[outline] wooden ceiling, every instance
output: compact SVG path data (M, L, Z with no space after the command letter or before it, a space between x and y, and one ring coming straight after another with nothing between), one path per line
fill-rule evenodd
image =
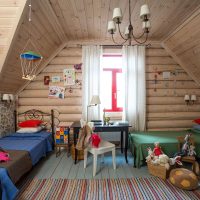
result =
M107 32L107 22L112 19L113 8L117 7L121 7L123 14L122 30L124 30L128 22L128 0L32 0L32 19L31 28L29 27L30 23L28 23L28 2L25 8L21 20L18 24L18 30L17 30L6 59L0 76L0 91L12 92L13 93L17 92L25 83L25 81L21 79L21 72L19 55L22 51L29 36L29 30L31 33L31 38L38 50L44 57L41 67L45 65L52 56L61 48L63 44L75 41L79 42L82 41L92 41L105 43L101 41L110 41L110 36ZM200 6L200 0L147 0L151 13L151 17L150 19L152 27L150 33L150 40L158 41L160 42L164 39L176 28L195 12ZM137 36L141 31L141 22L139 15L141 5L144 4L145 0L131 0L132 21L134 28L134 32ZM3 1L0 0L0 6ZM16 0L8 0L12 2ZM115 36L118 39L117 33Z

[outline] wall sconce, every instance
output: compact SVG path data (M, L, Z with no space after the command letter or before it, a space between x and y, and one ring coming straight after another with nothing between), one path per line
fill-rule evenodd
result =
M197 99L196 95L191 95L191 101L193 105Z
M197 99L196 95L191 95L191 98L190 95L186 94L184 97L184 101L185 101L187 105L192 104L190 105L194 104Z
M190 101L190 96L189 95L185 95L184 98L184 100L186 103L188 105Z
M2 101L4 101L9 102L14 101L14 95L12 94L3 94L2 97Z
M100 99L98 95L93 95L90 103L87 107L87 123L88 121L88 108L94 106L99 105L97 104L101 104L101 103Z

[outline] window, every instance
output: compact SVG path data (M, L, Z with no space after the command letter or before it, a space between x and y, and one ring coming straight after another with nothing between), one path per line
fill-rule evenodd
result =
M102 64L103 65L101 65L103 69L102 80L101 79L103 91L102 93L103 99L102 103L104 107L106 112L120 112L123 110L122 107L123 102L122 89L122 56L120 55L103 55Z

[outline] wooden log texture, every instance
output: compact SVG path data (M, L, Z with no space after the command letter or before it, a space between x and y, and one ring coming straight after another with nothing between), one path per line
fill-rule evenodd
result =
M193 120L197 118L199 118L200 114L200 112L172 112L166 113L168 112L162 113L163 112L159 113L149 113L147 114L148 120L154 121L161 120L173 119L178 120L184 119Z
M51 108L52 109L55 110L56 115L62 114L81 114L82 112L82 106L62 106L58 105L60 106L19 106L18 108L18 112L21 113L22 113L28 110L35 109L39 110L43 112L50 113ZM58 114L57 113L58 111Z
M154 49L150 48L146 50L146 56L150 57L148 56L154 57L161 56L162 57L169 56L169 54L164 50L166 49L160 48L157 49L157 48Z
M200 89L184 89L176 88L174 89L157 89L156 91L153 89L147 89L147 97L162 97L166 96L173 97L179 96L177 97L184 97L186 93L187 94L194 94L198 96L200 96Z
M19 97L22 98L48 98L48 96L49 90L41 90L37 89L39 90L24 90L20 93ZM72 92L69 91L69 89L66 89L65 92L65 98L70 97L82 97L82 91L79 89L72 89Z
M81 102L81 98L74 97L72 98L59 99L43 98L19 98L18 105L21 106L21 105L26 106L46 106L44 105L49 106L58 106L71 105L69 106L77 105L81 105L82 101Z
M177 64L173 59L174 58L167 56L169 57L163 56L158 57L160 56L156 57L146 57L146 63L147 65L152 64L150 65L156 64L156 65L160 64L164 65Z
M191 128L193 124L194 123L190 120L178 120L172 119L170 120L163 120L151 121L147 121L147 129L160 128Z
M62 56L64 57L56 57L49 63L51 64L66 65L74 64L78 64L82 62L81 58L80 56L76 57L66 57Z

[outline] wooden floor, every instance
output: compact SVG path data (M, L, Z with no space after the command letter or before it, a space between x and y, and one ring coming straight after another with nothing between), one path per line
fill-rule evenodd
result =
M92 158L91 154L88 158L87 168L85 170L83 167L83 161L80 161L75 165L73 160L71 156L67 157L67 154L65 150L63 150L60 156L56 157L55 153L50 153L47 157L42 159L32 170L28 175L28 178L36 178L41 179L50 178L81 179L93 179L92 173L93 169ZM147 170L146 166L142 167L139 169L133 167L133 158L131 154L132 153L128 153L128 159L129 163L126 164L124 156L117 148L116 155L116 163L118 169L114 170L112 164L112 158L111 153L107 153L104 157L104 161L103 162L100 155L98 159L98 164L97 173L94 179L115 178L122 178L141 177L145 177L150 176Z

